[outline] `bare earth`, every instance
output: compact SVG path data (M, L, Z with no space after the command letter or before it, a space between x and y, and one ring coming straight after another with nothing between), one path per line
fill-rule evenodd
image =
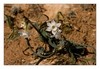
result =
M16 18L15 23L15 24L19 26L21 21L23 20L21 14L23 13L32 21L36 21L38 15L42 13L43 13L49 16L49 20L56 18L57 12L60 11L65 15L69 23L72 25L73 29L69 31L65 31L62 33L66 38L68 40L76 42L82 44L87 44L93 46L95 49L96 47L96 5L88 4L83 6L89 7L87 8L89 9L85 10L78 4L43 4L45 5L38 4L40 5L32 4L5 4L4 7L4 14L10 14L15 18ZM40 59L34 59L31 54L32 53L29 49L26 53L28 53L31 55L27 56L22 53L28 47L24 38L23 37L19 37L19 38L13 41L9 41L7 38L10 32L11 32L9 28L7 22L5 17L4 26L4 65L32 65ZM38 64L41 65L68 65L70 64L66 62L68 61L63 60L59 60L58 57L65 56L63 57L68 57L68 55L66 54L63 54L59 55L54 55L51 57L43 60ZM35 49L43 43L38 39L38 34L34 28L30 29L29 32L31 32L29 37L31 46L34 47L34 50L37 50ZM24 12L20 13L19 13L16 15L11 14L11 9L14 6L21 6L21 7ZM75 17L71 17L68 13L69 10L73 10L75 14ZM45 21L45 18L41 18L39 22L40 24L43 21ZM91 53L84 57L87 58L91 57ZM91 63L91 62L88 64L93 65L97 63Z

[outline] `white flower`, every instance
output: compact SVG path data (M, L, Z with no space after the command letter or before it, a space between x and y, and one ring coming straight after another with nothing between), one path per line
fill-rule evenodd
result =
M52 19L51 23L47 23L48 29L47 27L46 31L56 31L58 27L59 28L61 24L62 23L57 23L53 20Z
M30 36L29 32L25 31L24 31L20 33L20 36L23 36L24 38L28 38L29 34Z
M26 27L24 20L23 22L22 20L21 25L20 27L25 29Z
M57 29L56 31L52 31L53 35L50 37L55 37L57 39L61 38L61 31L63 30Z
M52 19L51 23L47 23L48 29L47 27L46 31L51 31L53 35L50 37L55 37L57 39L61 38L61 30L59 28L61 25L61 23L57 23L53 20Z

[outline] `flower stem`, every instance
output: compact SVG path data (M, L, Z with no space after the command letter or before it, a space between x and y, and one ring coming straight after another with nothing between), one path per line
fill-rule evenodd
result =
M33 53L34 53L34 51L31 46L29 42L28 38L25 38L28 46Z
M47 42L48 43L47 39L43 36L41 32L33 25L35 24L32 24L34 22L31 22L28 18L24 16L25 20L30 23L40 35L44 38Z

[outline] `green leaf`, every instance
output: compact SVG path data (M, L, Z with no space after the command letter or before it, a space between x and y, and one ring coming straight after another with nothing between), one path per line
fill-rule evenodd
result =
M34 23L34 25L38 30L38 23Z
M82 63L82 65L86 65L88 64L84 61L80 63Z
M9 40L13 40L17 39L20 35L20 33L18 33L18 30L12 30L12 31L9 36L8 38Z
M4 15L7 17L8 23L10 29L13 29L14 23L14 19L10 16L8 15Z
M51 52L46 53L45 51L45 55L40 52L42 51L39 51L35 54L38 56L42 58L48 58L54 55L57 51L55 48L52 52Z
M88 7L84 6L84 4L80 4L80 5L84 10L88 10Z
M45 42L45 40L39 33L39 39L43 42Z
M47 17L47 20L49 20L49 17L47 15L43 14L42 14L38 16L38 20L43 16Z
M76 49L84 49L84 47L82 46L75 46Z
M47 23L45 22L40 26L40 30L46 27L47 27Z
M66 40L62 40L58 43L60 43L60 45L64 46L66 42Z
M51 46L56 49L59 49L59 46L56 45L55 42L52 41L52 39L48 39L50 40L48 41Z
M25 23L26 27L25 30L28 30L28 24L30 21L27 17L23 15L23 16Z
M43 36L47 39L49 38L49 35L46 31L42 30L41 32Z
M12 38L13 34L14 36L14 31L13 29L9 35L8 34L8 39Z
M71 61L73 65L75 62L74 58L74 54L71 52L71 48L69 48L69 52L71 56Z
M20 35L20 33L18 33L12 38L10 39L13 40L17 39Z
M38 53L43 55L45 53L45 49L43 47L39 47L37 50L37 54Z
M47 32L41 29L40 31L43 36L43 37L40 34L39 37L41 41L46 42L47 40L46 39L48 39L50 37L49 34ZM45 39L44 39L45 38Z
M64 15L60 12L58 12L57 15L57 22L59 22L60 15L61 15L66 23L67 20Z

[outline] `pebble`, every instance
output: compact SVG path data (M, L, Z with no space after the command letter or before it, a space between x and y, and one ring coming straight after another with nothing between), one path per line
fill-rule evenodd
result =
M34 64L34 61L30 61L30 64Z
M21 7L19 5L17 8L17 12L20 13L21 11Z
M97 29L93 29L94 33L96 30Z
M74 29L78 30L78 27L74 26L73 25Z
M42 60L45 62L48 60L46 59Z
M11 13L15 15L17 14L17 7L13 6L11 10Z
M23 64L25 61L25 59L22 59Z
M73 14L74 13L71 9L70 11L69 9L68 14Z
M92 15L92 13L90 12L88 12L88 15Z

